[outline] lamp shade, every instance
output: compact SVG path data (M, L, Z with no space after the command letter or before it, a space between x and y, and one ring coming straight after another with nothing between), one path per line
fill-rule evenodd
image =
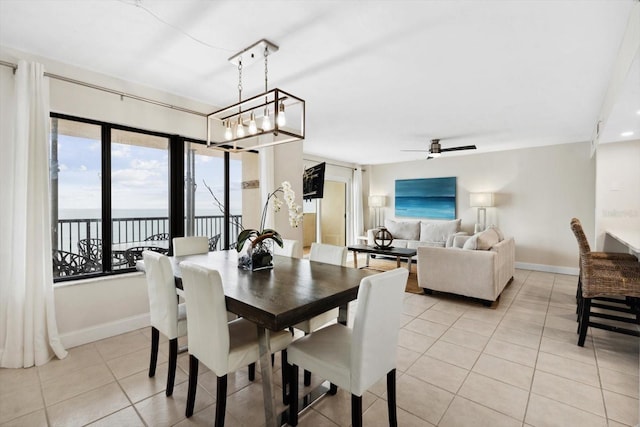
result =
M470 207L490 207L494 206L494 193L470 193Z
M386 196L382 195L370 195L368 199L368 203L369 207L379 208L380 207L385 207L386 205Z

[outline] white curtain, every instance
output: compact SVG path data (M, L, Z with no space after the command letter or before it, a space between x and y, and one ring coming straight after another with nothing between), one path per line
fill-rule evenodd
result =
M44 76L44 70L42 64L20 61L15 76L15 101L12 109L15 115L11 137L2 141L0 155L3 159L0 175L2 186L0 210L2 237L0 241L0 258L2 262L0 270L0 367L18 368L44 364L55 355L61 359L67 354L58 336L54 305L51 249L49 183L49 110L48 81Z
M353 171L353 211L353 230L354 234L353 239L353 243L360 243L357 239L358 236L362 236L364 233L364 225L363 202L362 175L362 170L360 166Z
M274 151L274 147L265 147L259 149L260 181L260 189L262 204L262 208L263 208L267 200L269 193L275 190L275 178L274 174L275 168ZM266 212L265 228L275 228L274 220L273 209L267 209Z

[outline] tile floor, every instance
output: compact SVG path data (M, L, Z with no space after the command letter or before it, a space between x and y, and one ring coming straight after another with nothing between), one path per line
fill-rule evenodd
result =
M575 295L576 277L522 270L517 270L515 279L505 290L498 304L490 308L452 296L406 294L402 326L397 350L399 426L633 426L639 423L639 339L600 330L590 330L584 349L576 346ZM184 418L188 362L187 354L180 355L175 392L170 399L164 395L167 362L160 364L155 378L147 378L150 329L143 329L71 349L67 358L26 370L0 369L0 426L167 426L212 425L215 405L215 376L201 367L195 414L189 421ZM229 394L226 421L228 426L261 426L264 418L259 372L255 382L248 382L246 369L229 377ZM300 426L348 426L350 422L350 397L343 390L336 395L323 398L301 416ZM385 385L382 380L363 396L364 424L368 426L387 426ZM167 360L167 345L162 345L159 362ZM275 382L279 386L279 358L276 362Z

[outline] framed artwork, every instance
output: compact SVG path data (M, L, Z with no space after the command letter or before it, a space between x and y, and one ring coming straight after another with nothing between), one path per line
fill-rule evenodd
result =
M398 217L413 217L437 219L456 219L456 177L445 177L443 178L409 179L395 181L395 215Z

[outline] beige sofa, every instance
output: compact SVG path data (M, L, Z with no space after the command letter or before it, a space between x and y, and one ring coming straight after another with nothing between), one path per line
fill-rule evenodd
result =
M467 233L460 231L461 220L432 220L412 221L385 219L385 226L393 237L392 247L407 248L413 249L424 246L448 247L452 246L454 237L460 235L467 235ZM370 229L367 233L367 244L371 246L375 246L374 237L378 229Z
M417 252L418 260L417 264L418 284L427 293L438 291L456 294L481 299L485 305L489 305L499 297L502 291L514 276L515 270L515 242L513 238L504 238L498 229L492 228L472 236L455 236L452 247L448 248L436 247L418 247Z

